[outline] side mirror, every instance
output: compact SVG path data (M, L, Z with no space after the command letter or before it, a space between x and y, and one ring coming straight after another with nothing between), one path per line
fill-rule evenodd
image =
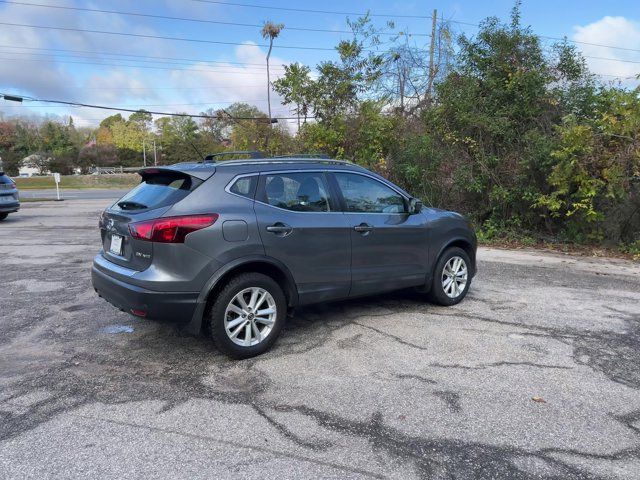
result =
M409 202L409 213L412 214L416 214L420 212L423 206L423 202L419 199L415 198L411 198Z

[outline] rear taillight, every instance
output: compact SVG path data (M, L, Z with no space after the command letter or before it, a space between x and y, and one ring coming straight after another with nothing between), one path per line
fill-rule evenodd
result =
M197 215L174 217L161 218L133 223L129 225L129 230L133 238L146 241L165 243L183 243L187 234L213 225L218 218L218 214L207 214L205 215Z

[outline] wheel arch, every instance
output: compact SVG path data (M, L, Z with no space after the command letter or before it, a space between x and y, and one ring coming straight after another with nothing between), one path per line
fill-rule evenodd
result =
M433 276L435 273L435 268L441 256L448 248L457 247L465 251L471 260L471 264L472 276L474 276L476 272L476 248L474 247L474 243L464 236L456 236L447 240L440 249L434 259L432 273Z
M274 258L263 256L251 256L241 258L227 264L212 275L203 288L198 298L196 309L192 318L185 328L188 333L200 334L205 323L203 319L210 302L231 277L246 272L257 272L268 276L275 280L282 288L289 307L295 307L298 303L298 293L295 281L289 269L281 262Z

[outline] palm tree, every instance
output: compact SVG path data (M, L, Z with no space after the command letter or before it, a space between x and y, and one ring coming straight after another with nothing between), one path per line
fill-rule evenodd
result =
M266 21L261 31L261 34L264 39L269 39L269 48L266 59L267 65L267 87L268 109L268 113L270 125L272 120L270 100L270 77L269 62L272 49L273 45L273 40L277 38L284 26L282 23L276 24L270 21Z

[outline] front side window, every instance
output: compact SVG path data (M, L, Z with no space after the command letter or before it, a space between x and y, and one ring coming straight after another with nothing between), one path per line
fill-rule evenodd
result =
M372 178L361 175L348 173L335 173L335 177L344 198L347 212L374 213L406 213L406 207L403 197L389 187L378 181Z
M301 212L330 212L330 207L327 183L323 174L319 172L301 172L299 173L283 173L266 175L264 187L264 201L270 205L289 210Z

